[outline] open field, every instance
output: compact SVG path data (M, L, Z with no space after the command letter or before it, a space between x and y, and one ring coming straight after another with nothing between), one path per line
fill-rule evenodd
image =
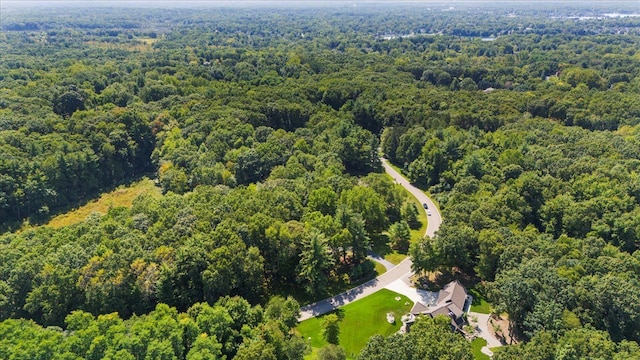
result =
M348 358L354 359L372 335L378 334L388 336L398 331L401 325L400 318L410 310L414 303L406 297L389 290L383 289L365 298L352 303L334 311L340 318L340 344L346 351ZM327 344L322 337L321 328L322 316L302 321L297 329L303 338L308 339L314 352L306 357L314 360L316 351ZM387 312L393 312L397 321L393 324L389 324L386 319Z
M130 207L136 197L144 193L151 193L160 195L160 189L156 187L152 180L144 177L143 179L128 186L121 186L111 192L103 194L98 198L93 200L78 208L63 214L57 216L50 220L45 226L59 228L81 222L94 212L105 214L110 208L123 206Z

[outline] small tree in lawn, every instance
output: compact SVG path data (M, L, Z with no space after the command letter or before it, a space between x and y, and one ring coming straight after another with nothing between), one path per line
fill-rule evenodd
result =
M321 323L323 337L328 343L336 345L339 343L339 331L340 333L339 324L339 317L335 314L329 314L324 317Z
M318 351L318 360L346 360L346 354L345 350L341 347L333 344L329 344Z
M391 248L401 253L407 253L409 248L411 235L409 225L404 221L403 221L392 224L389 230L389 235L390 241L389 243Z
M418 220L418 210L413 202L406 202L402 209L402 215L404 220L408 223L411 228L416 229L420 227L420 223Z

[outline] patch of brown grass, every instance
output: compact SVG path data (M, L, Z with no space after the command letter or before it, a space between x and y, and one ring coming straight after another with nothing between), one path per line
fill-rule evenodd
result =
M110 42L94 40L84 41L87 45L94 48L107 49L118 49L128 51L148 52L153 50L153 44L158 41L158 39L146 38L137 38L124 42Z
M147 178L143 179L128 186L121 186L111 192L103 194L98 198L93 200L78 208L69 212L57 216L52 219L45 225L54 228L59 228L82 222L90 215L95 212L105 214L110 208L123 206L128 207L132 206L134 199L144 193L149 193L158 195L159 197L161 193L159 188L155 186L154 182Z
M503 314L490 317L488 327L490 332L495 338L499 340L504 344L517 344L518 340L510 330L510 326L508 316L507 314Z

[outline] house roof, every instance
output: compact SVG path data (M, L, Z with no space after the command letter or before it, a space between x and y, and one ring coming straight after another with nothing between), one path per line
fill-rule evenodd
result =
M425 314L434 317L438 315L454 315L456 319L462 317L467 294L465 288L457 280L446 284L442 290L438 294L437 304L431 306L427 306L417 301L411 311L414 314Z
M418 301L418 302L415 303L410 312L413 314L419 314L426 313L429 309L427 306Z
M439 292L438 301L437 301L439 306L442 303L452 304L456 305L459 309L463 309L465 301L467 294L465 289L459 281L455 280L445 285L443 289Z
M457 319L463 315L463 310L459 307L454 304L448 303L440 303L435 306L429 308L425 311L419 312L422 314L426 314L430 315L434 317L438 315L448 315L453 314Z
M416 302L411 310L412 314L416 315L420 314L435 317L439 315L449 316L451 319L451 324L453 328L459 330L463 323L464 308L467 296L466 290L459 281L455 280L445 285L443 289L439 291L438 295L437 304L430 306L426 305L420 302Z

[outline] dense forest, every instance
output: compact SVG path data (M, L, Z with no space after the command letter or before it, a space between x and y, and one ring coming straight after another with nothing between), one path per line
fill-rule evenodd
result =
M0 359L303 359L309 346L295 331L300 306L375 276L374 265L366 256L367 250L386 246L412 257L415 272L437 272L474 278L496 313L508 313L511 335L520 342L497 350L494 359L640 358L640 19L637 6L623 2L533 5L505 2L498 8L482 3L440 4L326 3L314 7L228 6L194 8L11 7L3 4L0 39L0 255ZM411 334L372 338L359 359L419 358L464 360L471 355L462 337L448 332L446 321L423 319ZM416 208L380 166L379 153L403 170L413 183L434 195L445 221L436 236L409 244L392 234L415 223ZM44 226L48 220L105 192L146 176L154 179L162 196L140 195L130 207L116 207L61 229ZM411 346L429 338L433 347Z

